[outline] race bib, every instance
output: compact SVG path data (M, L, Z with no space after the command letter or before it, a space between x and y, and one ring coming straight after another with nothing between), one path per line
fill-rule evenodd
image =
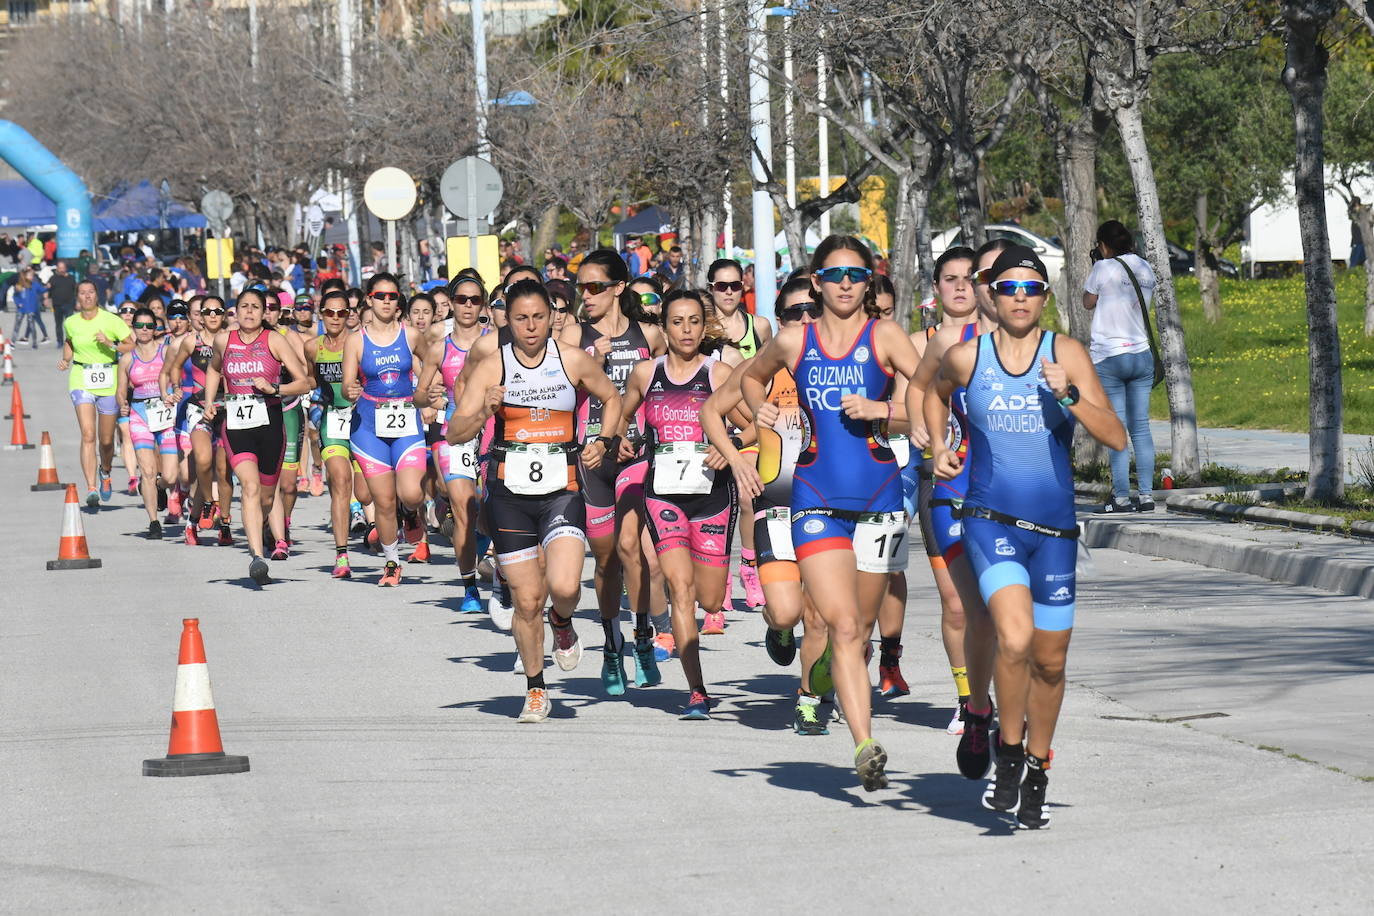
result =
M905 467L909 465L911 452L909 438L906 436L891 436L888 441L895 458L896 462L899 467Z
M657 493L667 495L695 495L711 493L716 472L707 468L705 462L708 447L705 443L687 442L664 443L655 448L653 490Z
M519 495L540 496L566 489L568 477L567 455L560 446L540 445L517 446L507 446L504 462L503 481L508 490Z
M186 414L186 430L192 430L200 423L204 416L204 412L203 408L193 403L188 403Z
M116 367L112 364L94 364L82 366L83 387L88 390L95 390L111 388L116 384Z
M907 522L904 512L864 514L857 523L853 537L857 568L861 571L873 573L890 573L903 570L906 566L907 550L906 534Z
M786 561L796 561L791 535L790 510L786 507L777 507L767 510L765 520L768 537L773 557L777 560Z
M345 440L350 439L353 408L351 407L333 408L325 411L325 434L327 438L338 440Z
M150 432L157 433L169 429L175 421L175 410L159 399L150 399L143 401L147 427Z
M376 403L374 416L376 432L379 437L392 439L418 435L417 411L409 400L385 400Z
M476 457L477 441L475 439L468 442L456 445L450 445L448 452L449 456L449 475L476 481L477 477L477 461Z
M226 396L225 405L225 424L227 429L234 430L250 429L267 425L269 421L266 402L262 397L253 395Z

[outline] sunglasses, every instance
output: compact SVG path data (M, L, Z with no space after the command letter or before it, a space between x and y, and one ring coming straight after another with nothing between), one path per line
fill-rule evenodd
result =
M135 329L146 329L151 330L156 328L155 323L141 322L136 322L131 326Z
M489 316L484 314L478 317L478 323L483 325L488 324L491 320Z
M201 316L212 315L222 316L227 313L225 309L201 309Z
M781 320L788 321L797 321L807 316L815 317L819 317L819 310L811 307L789 307L783 309L780 313Z
M719 281L711 284L711 288L717 292L737 291L742 291L744 286L742 281Z
M661 304L663 298L657 293L649 292L639 294L639 298L642 305L646 307L657 306Z
M321 317L330 318L345 318L349 315L350 310L346 308L341 309L325 308L320 311Z
M313 311L314 309L313 305L308 304L302 305L297 305L293 306L296 311Z
M554 306L553 309L554 312L562 314L567 314L572 312L571 307L567 306Z
M451 297L451 303L455 305L468 305L481 306L483 303L483 297L479 295L455 295Z
M1028 296L1042 296L1048 291L1048 284L1041 280L1002 280L991 284L991 288L994 293L1004 296L1014 296L1023 291Z
M991 267L987 267L973 272L973 282L976 284L986 284L990 282L991 276Z
M136 309L120 309L118 312L119 315L131 315L135 314Z
M400 297L400 293L395 291L376 291L369 294L369 297L375 300L384 302L389 301L399 301Z
M819 269L814 273L822 282L836 284L840 283L847 279L852 283L865 283L869 281L873 273L871 269L865 267L847 266L832 266Z
M599 295L612 287L615 284L599 281L589 281L587 282L580 282L576 284L578 290L584 295Z
M266 311L280 311L281 309L280 304L266 304Z

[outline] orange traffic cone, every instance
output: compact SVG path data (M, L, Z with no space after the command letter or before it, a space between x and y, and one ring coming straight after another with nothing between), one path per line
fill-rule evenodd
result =
M63 489L68 485L59 482L50 435L46 430L41 434L40 449L40 465L36 484L31 486L31 491L45 491Z
M172 719L167 757L143 760L143 776L188 776L238 773L250 770L248 756L226 755L223 750L198 618L185 618L183 624L174 694Z
M62 533L60 541L58 560L47 562L47 570L81 569L102 567L101 560L90 557L80 515L80 505L75 484L67 484Z
M11 385L14 383L13 362L8 342L4 346L3 367L3 379L0 384Z
M24 417L21 410L21 412L13 416L13 422L11 442L5 449L8 450L16 450L31 449L35 446L28 442L24 422Z
M16 416L21 416L26 419L31 418L25 411L20 387L16 381L13 386L10 413L3 418L8 419L12 419Z

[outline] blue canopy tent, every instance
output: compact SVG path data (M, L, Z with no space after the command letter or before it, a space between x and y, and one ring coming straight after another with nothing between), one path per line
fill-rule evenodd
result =
M0 229L41 226L52 227L57 224L56 208L51 199L27 181L17 179L0 181Z
M657 206L649 206L635 215L615 225L612 230L618 246L626 235L662 234L673 231L673 218L669 212Z
M97 232L155 230L163 227L163 209L165 206L165 226L169 229L205 228L208 224L206 218L178 201L168 199L164 201L157 187L145 180L133 186L119 185L110 197L97 205L94 216L94 225Z

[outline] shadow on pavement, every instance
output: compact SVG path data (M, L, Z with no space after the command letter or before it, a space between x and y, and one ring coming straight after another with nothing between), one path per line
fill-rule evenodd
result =
M764 777L769 785L818 796L858 808L871 807L884 802L881 794L869 796L859 786L853 769L812 761L788 761L751 768L719 769L712 772L732 778L749 778L755 775Z

